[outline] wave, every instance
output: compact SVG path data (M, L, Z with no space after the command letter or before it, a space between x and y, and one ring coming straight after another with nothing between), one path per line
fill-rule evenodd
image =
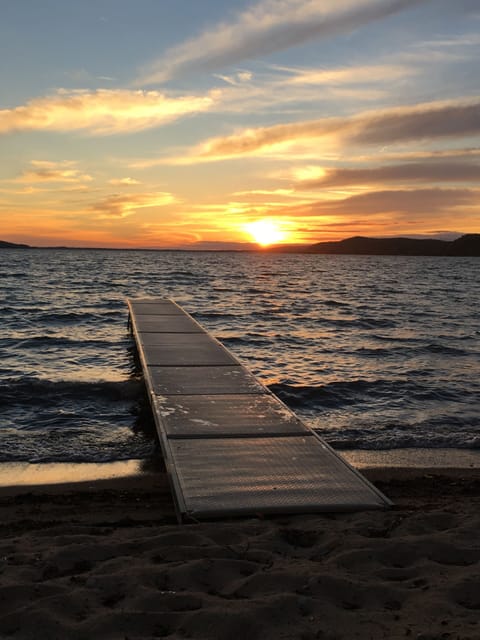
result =
M361 357L385 358L396 359L402 356L410 358L419 356L420 355L437 354L451 356L469 356L472 352L467 350L440 344L419 345L418 343L414 345L390 346L384 348L360 347L352 352Z
M185 277L198 278L199 276L198 272L191 270L180 270L176 269L178 270L172 270L169 274L172 279L174 279L178 277Z
M0 345L5 348L12 347L26 349L61 347L72 348L84 348L101 347L110 348L112 344L117 344L119 340L114 338L110 340L89 338L71 338L64 336L57 336L39 335L37 336L4 338L0 340Z
M54 312L56 311L48 312L49 311L36 314L36 320L42 322L55 323L53 322L70 323L84 322L88 320L98 319L98 314L84 311L80 312L69 311L67 312Z
M432 400L465 402L467 400L465 392L461 393L447 386L424 383L418 381L381 379L373 380L356 379L358 380L332 382L326 385L310 386L295 385L286 383L276 383L269 385L269 389L289 406L293 408L301 407L305 409L330 408L337 408L358 403L364 403L381 400L393 402L406 401L404 400L423 402Z
M323 301L322 300L322 305L332 307L341 307L346 308L344 307L349 307L352 305L349 303L332 299L328 299Z
M3 380L0 384L0 431L2 446L0 453L0 461L61 462L99 462L125 459L151 457L156 446L153 427L143 382L138 379L119 381L53 381L36 377L22 376Z
M480 449L480 436L474 424L467 424L458 429L454 420L450 423L447 419L441 426L437 422L400 425L396 422L389 425L375 425L375 432L371 427L364 430L360 428L339 430L314 428L318 435L328 441L331 446L340 450L362 449L367 450L387 450L411 448L425 448L429 449L452 448L475 450Z
M124 309L113 310L95 309L96 310L88 311L84 310L77 312L72 311L64 312L43 312L35 314L35 321L42 322L46 322L49 324L57 323L64 324L84 324L88 322L101 322L106 318L118 318L123 320L125 317L125 313Z
M8 378L0 382L0 407L10 407L14 405L33 406L51 405L52 401L66 403L73 401L81 401L87 399L105 402L132 401L139 397L143 389L143 382L135 379L117 382L111 381L54 381L42 379L32 376L24 376L15 378Z
M196 312L191 314L197 321L201 322L205 320L233 320L239 317L235 314L227 312L220 312L212 311L210 312Z
M422 348L425 352L434 353L457 356L458 355L467 355L468 351L467 353L465 350L436 343L431 343Z
M105 428L100 430L99 425L94 429L83 428L75 430L71 429L67 431L56 429L28 432L2 431L2 449L0 453L0 462L23 462L38 463L67 462L94 462L98 463L133 459L147 459L158 455L156 440L145 438L126 429Z
M379 328L384 328L389 329L397 327L397 322L383 318L377 318L371 317L347 319L345 318L334 318L336 319L318 317L314 319L317 324L323 326L328 326L341 329L350 328L367 329L367 330Z

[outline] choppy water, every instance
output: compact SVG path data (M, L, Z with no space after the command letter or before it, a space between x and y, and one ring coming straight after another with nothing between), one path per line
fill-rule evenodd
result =
M480 444L480 260L472 258L329 256L81 250L2 250L0 254L0 461L24 460L37 461L100 461L152 456L156 442L140 376L135 372L132 341L127 331L126 296L172 296L241 359L263 381L331 444L340 448L455 447L478 448Z

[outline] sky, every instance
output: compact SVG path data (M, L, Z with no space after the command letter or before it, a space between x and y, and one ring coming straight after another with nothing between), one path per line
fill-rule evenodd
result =
M40 246L190 248L241 248L252 242L310 243L361 235L373 237L403 236L452 238L461 233L480 232L480 0L133 0L1 0L0 15L0 239Z

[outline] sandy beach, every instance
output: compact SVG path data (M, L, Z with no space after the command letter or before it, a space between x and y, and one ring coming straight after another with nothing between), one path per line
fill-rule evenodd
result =
M396 638L473 640L480 638L480 496L480 469L436 469L371 467L363 471L396 504L392 510L349 514L288 516L177 524L165 474L160 472L122 478L1 490L0 499L1 517L0 567L0 638L90 639L185 638L226 639L365 639Z

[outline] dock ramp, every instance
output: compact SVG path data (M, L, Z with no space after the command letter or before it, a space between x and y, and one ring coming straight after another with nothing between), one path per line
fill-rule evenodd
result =
M174 301L165 298L128 299L131 323L179 518L211 518L238 515L348 511L388 507L391 502L309 428L260 382L219 342Z

